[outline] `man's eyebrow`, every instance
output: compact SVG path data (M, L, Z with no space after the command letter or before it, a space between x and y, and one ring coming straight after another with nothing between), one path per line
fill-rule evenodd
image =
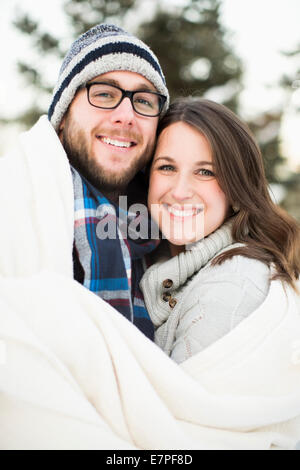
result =
M138 84L137 84L133 91L149 91L156 92L157 90L153 87L149 86L148 84L141 82ZM105 83L111 85L117 86L118 87L123 88L118 81L108 78L103 79L95 80L95 83L100 82ZM89 82L92 83L93 83L93 81Z
M145 91L156 92L157 94L157 90L155 88L144 83L139 84L141 85L136 85L138 86L134 89L137 91Z

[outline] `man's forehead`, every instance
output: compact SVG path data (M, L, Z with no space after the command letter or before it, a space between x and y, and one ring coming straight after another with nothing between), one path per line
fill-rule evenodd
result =
M132 89L132 90L137 89L141 89L148 90L157 91L154 85L147 79L142 75L135 72L125 71L114 71L112 72L108 72L95 77L90 81L104 81L113 85L120 86L121 88Z

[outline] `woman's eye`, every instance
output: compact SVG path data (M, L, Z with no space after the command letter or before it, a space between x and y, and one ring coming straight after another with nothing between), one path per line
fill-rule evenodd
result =
M210 170L202 168L202 169L199 170L198 173L200 176L208 178L211 178L215 176L215 174Z
M161 166L157 169L164 171L173 171L174 169L175 168L171 165L163 165Z

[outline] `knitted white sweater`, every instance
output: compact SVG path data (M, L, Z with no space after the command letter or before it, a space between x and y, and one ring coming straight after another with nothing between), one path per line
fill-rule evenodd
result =
M189 250L166 261L160 261L147 270L141 282L147 309L156 328L155 339L156 344L160 347L178 363L182 362L197 353L201 351L220 338L224 336L261 305L266 297L269 289L270 269L260 261L241 256L235 256L220 265L212 266L210 261L222 252L241 245L233 242L231 234L231 223L229 222L207 237L196 244Z

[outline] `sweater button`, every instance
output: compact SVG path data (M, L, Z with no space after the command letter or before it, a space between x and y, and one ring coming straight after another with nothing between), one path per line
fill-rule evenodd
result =
M173 285L173 281L171 279L167 279L163 281L163 287L166 288L171 288Z
M176 305L177 304L177 300L173 298L171 298L169 302L169 306L173 309Z
M171 298L171 294L169 293L165 293L162 295L162 299L166 302L170 302L169 301Z

